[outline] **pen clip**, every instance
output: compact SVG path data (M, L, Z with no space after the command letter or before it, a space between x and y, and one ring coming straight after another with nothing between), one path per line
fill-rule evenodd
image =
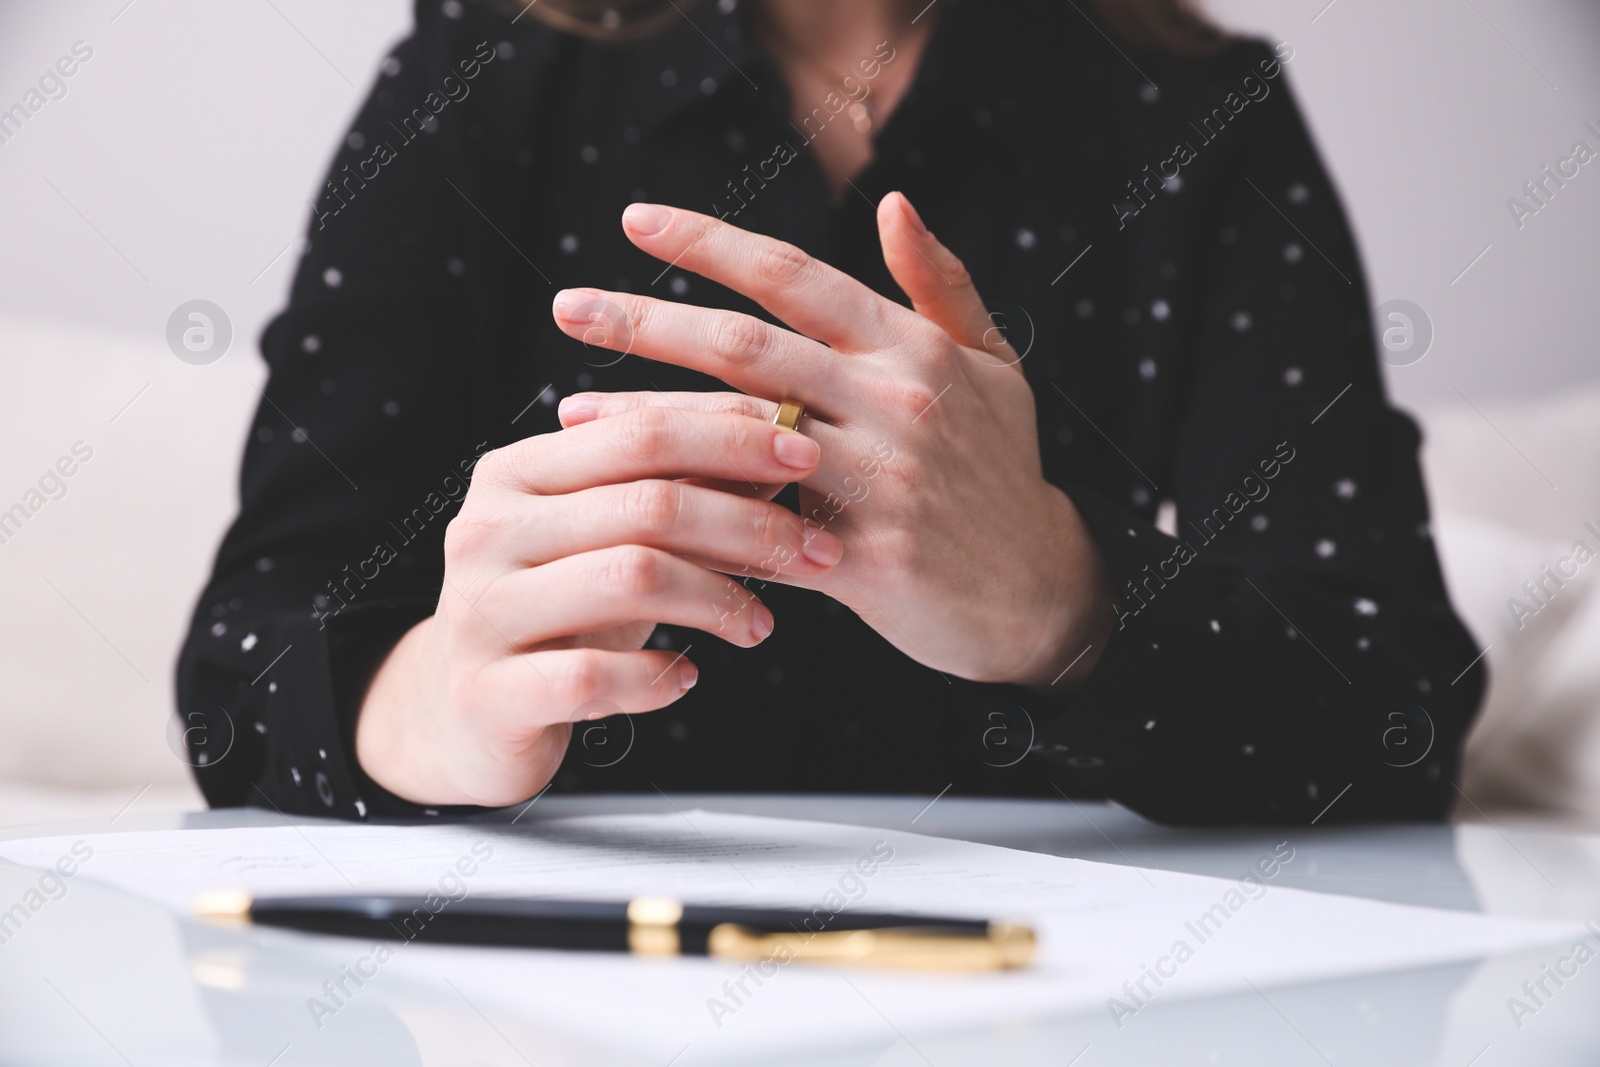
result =
M1029 965L1036 950L1036 939L1031 927L1007 923L991 923L985 936L958 936L932 929L914 927L797 933L766 933L741 925L723 922L710 931L708 954L715 958L752 962L772 959L845 964L922 971L968 971L1013 969Z

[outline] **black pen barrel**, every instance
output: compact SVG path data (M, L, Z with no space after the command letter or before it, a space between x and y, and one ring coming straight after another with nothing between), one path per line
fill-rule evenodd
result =
M599 902L546 902L501 900L360 896L343 897L281 898L254 901L250 910L251 922L308 932L365 939L415 941L449 944L602 951L629 951L627 905Z
M461 898L351 895L257 899L250 904L249 917L253 923L314 933L377 940L423 941L444 944L601 951L639 951L627 903L474 896ZM730 907L695 905L683 907L673 927L677 954L706 955L712 929L732 923L755 933L805 935L914 927L947 937L982 938L988 935L989 924L982 920L916 917L865 912Z

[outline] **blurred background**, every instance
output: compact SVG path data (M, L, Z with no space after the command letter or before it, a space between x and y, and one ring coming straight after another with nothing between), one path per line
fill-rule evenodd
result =
M27 515L0 532L0 824L203 806L174 743L172 672L187 617L234 504L237 463L264 373L254 342L284 297L320 175L388 48L410 29L408 0L4 0L0 23L0 516L20 503ZM1581 0L1206 0L1215 21L1292 47L1287 73L1350 210L1389 341L1385 371L1394 400L1422 423L1437 537L1455 603L1485 651L1494 682L1470 746L1460 817L1600 827L1600 559L1577 563L1574 541L1600 554L1600 158L1558 185L1544 176L1581 141L1600 154L1600 4ZM166 339L173 312L194 299L214 303L231 327L231 347L221 359L200 366L175 359ZM1540 604L1525 591L1547 568L1573 573ZM1544 179L1543 205L1523 186Z

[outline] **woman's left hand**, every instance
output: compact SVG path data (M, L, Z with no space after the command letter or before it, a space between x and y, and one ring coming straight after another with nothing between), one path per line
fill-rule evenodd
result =
M908 309L794 247L694 212L647 204L631 204L622 219L628 237L645 252L743 293L794 329L784 330L752 316L621 293L576 288L556 294L553 312L562 330L589 344L706 372L741 393L587 393L566 397L559 411L566 428L648 405L739 414L769 422L783 397L805 403L799 430L818 441L823 461L801 485L801 514L843 539L845 558L825 575L810 579L766 573L735 567L734 572L816 589L847 605L900 650L931 668L973 680L1065 689L1087 675L1109 639L1111 589L1099 552L1070 499L1042 476L1034 399L1015 352L994 324L963 265L925 227L902 193L883 199L877 215L885 262L915 308ZM752 484L721 487L770 496L780 487Z

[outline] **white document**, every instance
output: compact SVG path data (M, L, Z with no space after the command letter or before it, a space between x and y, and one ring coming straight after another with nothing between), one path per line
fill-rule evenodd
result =
M1288 841L1231 880L1068 859L888 830L693 811L671 814L563 818L516 826L294 827L114 833L83 837L94 850L78 873L184 911L201 891L238 887L259 895L381 891L435 895L439 908L467 893L615 899L664 894L695 902L792 906L824 916L848 909L1014 919L1032 924L1040 936L1040 958L1024 972L926 975L777 963L746 967L704 959L639 959L621 955L403 945L357 996L389 1002L399 1016L438 997L465 997L484 1017L558 1033L602 1034L665 1063L690 1044L708 1058L736 1057L774 1046L801 1048L823 1036L838 1040L1092 1010L1132 1027L1144 1006L1185 998L1469 959L1585 935L1581 926L1404 906L1283 888L1274 879L1297 862ZM330 976L373 950L360 941L257 931L327 960ZM78 837L0 842L0 856L23 865L50 866Z

